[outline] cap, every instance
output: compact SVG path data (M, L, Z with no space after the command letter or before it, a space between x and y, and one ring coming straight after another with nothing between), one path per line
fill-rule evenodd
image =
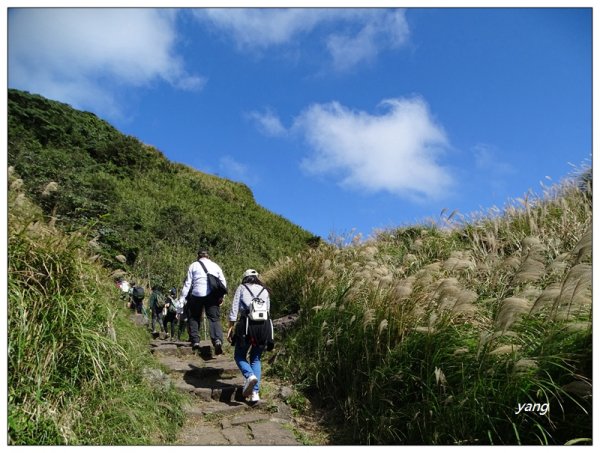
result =
M243 277L244 278L251 276L258 276L258 272L256 270L252 269L248 269L244 272Z

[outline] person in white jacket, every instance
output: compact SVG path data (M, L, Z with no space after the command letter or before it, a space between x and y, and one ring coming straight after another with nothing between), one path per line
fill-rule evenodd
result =
M220 306L223 301L222 297L218 299L212 296L208 283L207 272L217 277L226 287L226 280L221 267L210 259L207 251L199 250L196 260L189 266L186 279L181 292L178 305L178 310L185 305L188 315L190 341L194 350L200 348L199 329L203 309L209 322L209 332L216 356L222 354L223 335L220 317Z
M259 299L268 313L270 309L270 299L269 290L260 279L257 270L249 269L244 272L241 283L235 291L229 316L228 340L235 345L234 359L245 379L242 394L245 398L250 397L251 403L258 403L260 399L259 394L261 375L261 357L263 352L273 347L273 326L269 316L261 321L250 321L250 308L254 300Z

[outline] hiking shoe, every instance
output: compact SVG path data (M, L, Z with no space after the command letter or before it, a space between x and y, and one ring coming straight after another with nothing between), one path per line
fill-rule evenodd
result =
M215 355L219 355L223 354L222 344L221 342L217 340L215 343Z
M256 403L260 401L260 399L258 391L253 391L251 397L250 401L254 403Z
M192 346L192 350L199 350L200 348L200 343L193 343Z
M259 381L255 375L250 375L245 381L242 391L242 395L246 398L252 394L254 385Z

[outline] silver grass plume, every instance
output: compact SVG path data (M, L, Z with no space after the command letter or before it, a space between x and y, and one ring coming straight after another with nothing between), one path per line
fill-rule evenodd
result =
M531 310L533 303L526 299L515 297L510 297L503 300L496 320L496 326L504 331L521 316L527 313Z
M535 237L526 237L523 241L522 245L526 253L525 259L524 259L518 272L515 277L516 282L519 283L534 282L540 279L545 273L545 266L543 252L544 252L544 248L540 240Z
M590 225L585 232L582 237L573 250L573 253L576 257L576 262L579 263L584 260L590 259L592 255L592 225Z

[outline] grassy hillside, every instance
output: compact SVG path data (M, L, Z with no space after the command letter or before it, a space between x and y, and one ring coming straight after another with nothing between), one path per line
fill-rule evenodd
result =
M22 190L22 181L10 172L9 176L8 257L8 442L12 445L138 445L171 443L183 421L182 399L177 392L153 378L159 367L148 351L146 329L133 326L119 302L117 292L106 270L96 262L85 235L80 232L66 234L45 220L41 210L26 197Z
M296 382L334 414L336 443L440 445L469 444L543 444L592 443L592 207L590 170L581 178L552 189L541 199L520 200L514 207L442 229L434 226L415 226L386 231L370 242L338 247L327 244L280 261L265 276L274 293L273 298L302 313L296 330L285 340L273 371Z
M58 226L68 231L86 227L95 238L96 251L105 267L124 270L148 283L179 287L189 264L200 247L209 249L214 257L222 266L227 277L237 282L245 268L254 267L261 270L275 260L306 248L312 235L279 216L257 205L250 190L245 185L199 172L189 167L168 161L161 152L133 137L124 135L91 113L78 111L66 105L24 92L8 90L8 162L23 180L25 193L43 209L44 214L54 216ZM126 259L125 266L115 259L122 254Z

